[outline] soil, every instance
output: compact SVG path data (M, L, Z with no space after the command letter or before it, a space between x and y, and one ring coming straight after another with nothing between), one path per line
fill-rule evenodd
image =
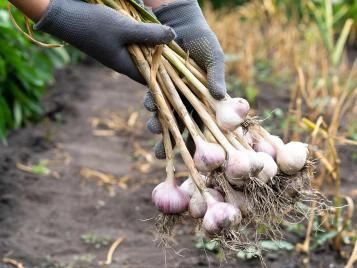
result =
M46 115L42 121L11 133L8 140L8 146L0 145L0 255L18 260L29 268L94 268L103 266L109 248L112 242L118 238L126 238L116 250L111 267L261 267L259 260L244 261L230 256L226 261L220 261L213 255L195 247L197 240L193 234L192 222L184 220L176 236L177 243L173 250L164 250L158 247L153 230L153 219L158 213L151 203L151 191L164 176L164 168L162 163L152 161L150 153L156 137L147 132L144 122L151 116L141 108L145 88L103 67L88 62L58 72L55 85L51 87L44 100ZM346 261L337 255L327 244L313 252L309 257L293 252L267 253L265 260L268 267L343 267ZM134 122L136 111L139 116L137 123L119 128L114 134L99 124L100 131L93 131L94 118L107 118L114 113L125 119L130 118ZM344 189L348 192L352 190L357 169L351 157L352 148L341 156L348 165L344 169ZM111 185L104 185L93 179L86 178L83 174L84 168L111 174L120 180L121 184ZM47 166L51 171L51 175L37 175L23 171L16 164L33 165L42 160L48 160ZM267 90L257 99L260 106L278 105L276 95L271 91ZM294 242L302 242L304 237L293 237ZM281 105L285 106L286 96L281 96ZM8 268L13 267L0 263L0 268ZM183 167L179 165L178 171L184 171Z

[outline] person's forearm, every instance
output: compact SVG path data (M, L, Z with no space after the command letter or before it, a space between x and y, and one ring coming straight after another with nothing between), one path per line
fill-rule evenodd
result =
M9 0L9 2L10 2L20 10L28 17L34 21L37 22L41 17L47 9L49 4L50 0Z
M150 7L154 9L159 7L160 6L164 4L168 4L176 1L180 1L178 0L144 0L145 5Z

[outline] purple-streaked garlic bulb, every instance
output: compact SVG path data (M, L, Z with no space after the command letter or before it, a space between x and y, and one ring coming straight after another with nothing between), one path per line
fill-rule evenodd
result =
M231 99L224 100L216 102L216 118L218 125L222 130L227 131L232 131L236 130L241 123L243 123L247 116L250 109L250 105L249 105L248 101L242 98L233 98Z
M190 199L188 194L177 186L174 180L168 180L160 184L153 190L152 195L152 199L154 204L162 213L171 215L174 214L181 214L187 211Z

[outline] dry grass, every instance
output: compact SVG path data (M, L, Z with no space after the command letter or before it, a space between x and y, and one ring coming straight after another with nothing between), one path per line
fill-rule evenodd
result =
M353 202L351 197L341 195L341 163L338 149L341 144L357 145L355 141L349 139L346 132L357 116L357 66L349 61L345 52L338 66L332 64L317 27L313 22L301 22L289 21L284 13L273 6L270 1L253 1L243 7L214 13L210 7L206 7L205 14L210 25L217 34L225 52L229 55L227 65L227 71L231 78L237 79L245 86L259 84L259 67L262 63L269 72L266 82L277 81L285 82L282 88L290 91L290 104L284 132L285 139L304 140L310 144L314 159L319 160L313 183L314 187L322 191L328 186L334 189L335 204L336 208L332 213L320 216L326 228L337 230L338 234L333 242L336 249L344 256L341 246L345 228L350 228L353 214ZM309 251L310 240L312 229L308 228L305 241L303 245L304 253ZM308 226L312 226L315 216L311 216ZM340 208L347 204L349 208Z
M256 1L235 10L223 11L220 13L214 12L209 7L204 10L209 23L217 35L225 52L235 56L236 60L227 64L227 72L236 76L239 74L239 80L246 84L250 83L255 79L256 73L256 65L262 62L269 65L275 78L286 80L287 77L292 77L296 75L296 67L301 66L311 69L319 69L326 65L328 57L327 51L324 47L319 35L317 27L313 25L298 25L294 22L288 21L284 13L272 8L267 8L258 1Z

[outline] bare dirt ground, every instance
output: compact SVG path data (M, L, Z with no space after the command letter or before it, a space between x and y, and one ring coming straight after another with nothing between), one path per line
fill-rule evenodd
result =
M92 268L101 267L112 242L118 238L125 238L114 254L112 265L106 267L194 267L261 267L258 260L246 262L233 258L221 263L212 256L194 246L196 242L190 222L184 222L177 235L176 253L158 248L154 239L152 218L156 216L157 212L151 203L151 192L157 182L164 178L164 169L162 163L153 162L150 153L155 138L145 130L145 123L149 115L142 107L142 99L145 91L143 87L102 67L86 63L57 73L57 83L49 90L44 102L47 115L40 123L31 125L10 135L7 146L0 145L0 257L4 256L18 260L29 268ZM279 253L269 254L266 259L267 267L343 267L344 260L338 256L326 245L312 255L310 265L303 265L304 256L293 253ZM44 159L49 161L47 165L52 175L35 175L24 171L16 164L33 165ZM121 119L130 119L128 124L118 128L114 133L94 118L111 118L114 113L116 117L116 126L121 125ZM99 185L98 180L103 184L108 176L86 178L94 171L113 175L116 179L111 178L106 185ZM355 169L352 164L348 177L346 189L353 184ZM261 98L262 105L269 102L269 94ZM0 268L9 268L13 266L0 264ZM99 130L93 131L94 124ZM293 238L300 242L302 238ZM185 170L179 167L178 171Z

